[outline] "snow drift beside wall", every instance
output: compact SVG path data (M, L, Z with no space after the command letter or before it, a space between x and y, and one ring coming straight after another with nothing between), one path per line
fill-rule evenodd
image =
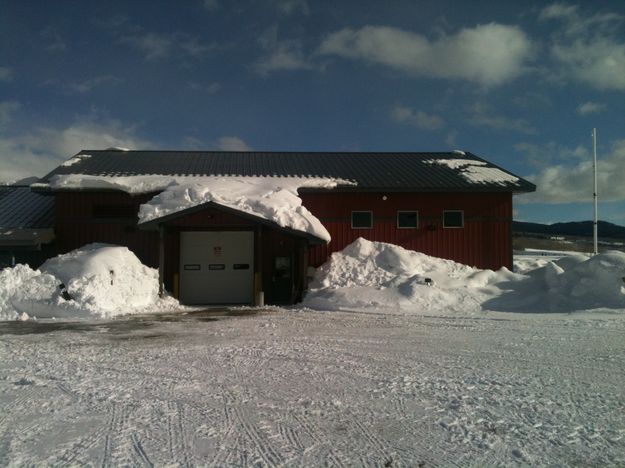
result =
M340 252L333 253L330 259L317 270L304 301L304 306L324 310L349 310L394 311L400 313L423 313L433 311L455 313L478 313L483 311L546 312L566 312L597 309L625 312L625 253L614 251L590 257L582 255L567 256L521 274L511 272L505 268L496 271L475 269L452 261L433 257L386 243L374 242L359 238ZM432 287L426 279L434 281Z
M132 252L125 247L102 244L90 244L81 248L48 260L36 271L24 265L3 269L0 273L0 320L8 320L31 316L39 317L108 318L118 315L136 313L141 311L158 309L158 274L157 270L144 266Z

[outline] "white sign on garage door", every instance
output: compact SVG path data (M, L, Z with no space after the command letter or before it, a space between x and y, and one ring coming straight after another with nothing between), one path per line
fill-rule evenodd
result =
M180 300L186 304L251 304L253 299L254 263L254 234L250 231L186 231L180 233Z

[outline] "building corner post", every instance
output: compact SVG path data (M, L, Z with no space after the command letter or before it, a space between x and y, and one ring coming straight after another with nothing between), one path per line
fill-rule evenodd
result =
M158 269L159 277L159 297L163 297L165 289L164 286L164 265L165 261L164 236L164 227L161 223L159 226L159 265Z

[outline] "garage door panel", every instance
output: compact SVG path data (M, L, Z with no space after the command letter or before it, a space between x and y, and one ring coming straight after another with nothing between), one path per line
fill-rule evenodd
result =
M180 291L182 303L190 304L227 304L252 303L253 297L253 277L254 237L251 231L194 231L190 232L181 232L180 277Z

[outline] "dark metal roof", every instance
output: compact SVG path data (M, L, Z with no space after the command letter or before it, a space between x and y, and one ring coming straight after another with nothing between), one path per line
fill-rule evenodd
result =
M431 160L452 159L468 159L485 163L487 167L500 169L507 174L513 174L471 153L462 154L457 152L409 153L275 152L174 151L131 151L109 150L83 150L73 158L72 163L59 166L43 179L48 180L54 175L77 174L104 176L170 175L181 176L283 176L339 178L355 182L354 190L423 191L493 191L530 192L535 190L535 185L521 178L517 182L496 183L475 183L464 178L458 170L445 165L426 163Z
M0 228L25 228L29 229L50 228L53 226L54 218L54 197L43 195L39 193L32 192L29 187L17 186L5 186L0 188Z

